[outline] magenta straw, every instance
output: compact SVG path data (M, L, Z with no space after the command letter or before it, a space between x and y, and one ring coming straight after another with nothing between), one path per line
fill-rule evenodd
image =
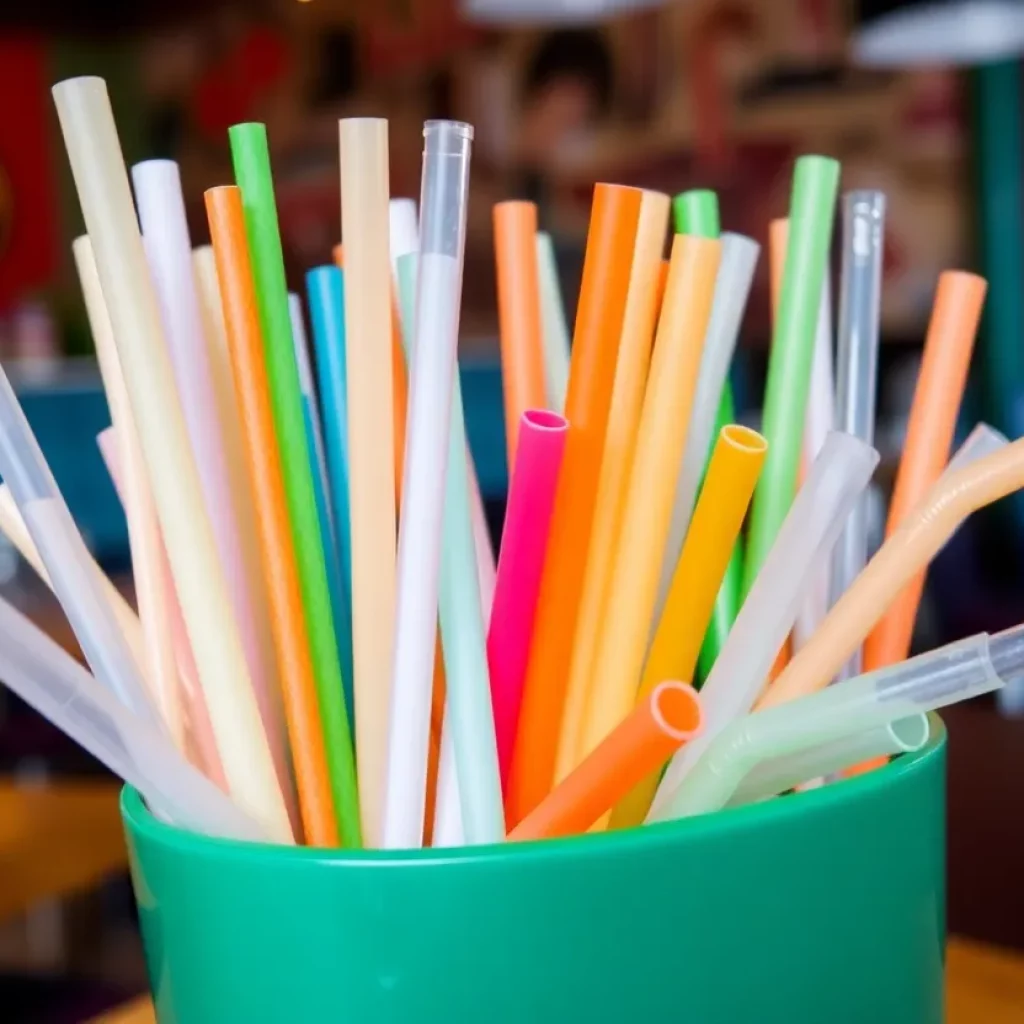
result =
M487 645L487 651L502 790L506 788L517 728L525 675L532 636L535 608L547 547L550 521L568 426L566 418L548 411L530 410L522 416L502 538Z

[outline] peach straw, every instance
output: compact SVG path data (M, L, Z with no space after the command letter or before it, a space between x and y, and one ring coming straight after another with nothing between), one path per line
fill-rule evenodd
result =
M642 197L639 189L606 184L596 185L572 351L565 413L569 426L537 608L534 634L509 785L506 815L513 826L542 801L552 786L577 613L583 582L619 341L628 291L632 256Z
M627 716L636 700L656 600L662 560L670 529L676 482L689 425L690 413L715 287L721 247L721 241L687 235L675 235L668 281L658 329L621 524L602 621L603 628L593 663L591 687L580 734L579 757L585 757Z
M521 201L506 201L494 205L493 219L499 318L499 329L508 467L514 467L518 432L521 419L528 410L547 408L538 263L536 244L537 210L535 203Z
M607 426L575 636L555 774L556 783L565 778L579 762L579 734L588 697L591 670L602 625L602 614L625 503L625 497L641 415L661 295L662 257L669 220L670 198L660 192L643 192Z
M247 468L255 501L261 512L257 519L263 568L271 610L271 624L306 842L313 846L336 847L339 837L325 751L304 610L285 497L279 450L273 420L240 192L234 185L207 191L206 202L222 300L229 350L242 420Z
M532 812L508 836L509 841L537 840L583 833L608 811L637 783L660 767L685 743L700 733L702 717L698 693L688 684L667 681L658 685L638 707Z

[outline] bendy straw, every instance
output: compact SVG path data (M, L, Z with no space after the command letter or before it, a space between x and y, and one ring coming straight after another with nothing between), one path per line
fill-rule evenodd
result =
M580 730L590 691L592 665L601 628L617 539L625 506L625 496L642 410L658 316L659 281L669 213L669 198L663 194L645 190L642 199L608 418L579 609L554 779L562 780L578 763Z
M287 815L274 770L208 518L169 359L105 83L99 78L77 78L58 83L52 91L124 372L177 589L232 795L243 809L258 819L276 839L289 836Z
M390 456L395 449L391 290L388 209L388 122L378 119L344 119L339 122L342 211L345 263L346 350L349 428L350 514L352 549L353 646L356 702L356 739L359 752L359 783L364 829L368 845L380 845L389 722L389 702L395 613L396 575L395 469Z
M642 198L640 190L600 183L596 185L573 344L565 412L569 427L540 592L506 807L510 823L515 824L547 795L553 780L578 608L587 558L617 354L629 284L631 260Z
M786 755L912 715L929 712L1003 687L1005 680L1024 671L1024 627L1017 627L995 636L981 634L888 668L837 683L813 695L747 716L721 732L666 804L661 820L706 813L724 807L744 777L759 762Z
M570 340L553 241L547 232L537 232L536 242L540 292L543 346L547 403L548 408L559 413L564 410L570 363Z
M668 538L678 471L682 456L703 345L712 305L721 244L716 240L676 234L627 490L603 615L603 626L593 663L591 687L580 734L578 754L585 757L628 714L635 701L650 632L665 545Z
M524 841L584 833L635 784L660 766L681 746L699 733L702 722L699 696L689 685L667 681L658 685L548 797L509 834L509 841Z
M796 160L791 201L789 238L777 318L774 326L765 395L762 430L770 446L753 504L744 568L745 590L750 590L794 498L800 454L822 284L826 271L839 172L838 162L824 157L806 156Z
M359 821L354 781L350 776L334 776L328 769L325 733L329 723L323 724L299 576L281 466L281 455L275 430L241 197L236 186L208 190L205 198L216 262L231 358L242 420L247 468L253 493L262 513L257 517L264 575L271 604L271 623L306 841L317 846L336 846L340 839L350 845L358 845Z
M500 343L508 466L514 466L518 428L522 416L527 410L546 408L546 400L539 277L536 243L537 209L535 204L523 201L506 201L495 205L493 213Z
M423 838L442 535L453 384L455 378L472 134L470 126L456 122L428 122L424 130L422 239L419 260L415 338L410 373L409 415L403 489L403 506L398 539L398 575L386 777L381 846L400 849L421 846Z
M706 724L704 736L675 757L667 770L651 807L655 814L714 737L727 724L750 709L767 680L770 669L791 628L797 610L822 559L828 556L853 504L869 482L879 458L876 450L843 433L832 433L812 465L769 554L701 691Z
M764 459L767 446L762 436L745 427L733 425L722 430L712 455L701 493L643 671L636 701L642 703L659 683L667 679L693 679L701 644L709 623L720 586L738 538ZM612 827L629 827L642 823L657 787L657 776L653 773L634 789L613 814Z
M940 277L903 449L890 506L886 532L891 537L901 526L906 516L940 475L948 457L980 318L987 286L981 277L958 271L946 271ZM904 659L909 652L914 622L924 586L924 567L891 604L864 644L864 666L868 671Z

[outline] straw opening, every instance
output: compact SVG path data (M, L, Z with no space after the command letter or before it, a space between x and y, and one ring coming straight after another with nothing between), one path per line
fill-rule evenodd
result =
M902 753L912 753L923 749L930 737L930 725L927 715L915 715L892 722L888 726L888 731L894 742Z
M696 691L690 685L679 682L668 681L660 684L653 691L651 697L652 714L660 729L681 742L688 741L698 734L703 725L703 717L699 698Z
M767 441L762 435L750 428L736 424L731 424L722 428L720 438L734 448L753 454L760 454L767 451Z
M522 418L524 425L528 425L538 430L554 432L563 432L568 429L568 422L566 418L558 414L545 410L526 410Z

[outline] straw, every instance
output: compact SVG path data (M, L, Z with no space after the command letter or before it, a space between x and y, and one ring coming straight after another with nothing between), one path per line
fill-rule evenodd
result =
M763 417L763 432L769 443L769 451L753 503L744 569L744 589L749 591L771 547L792 502L795 494L821 291L826 271L839 172L838 162L824 157L804 156L796 161L790 212L790 233L783 279L768 368Z
M626 716L635 702L654 611L661 566L670 526L678 470L683 452L702 349L711 310L720 253L719 241L678 234L674 240L669 276L659 324L618 538L603 616L603 626L593 664L591 689L580 734L579 754L586 757Z
M762 569L741 608L727 640L700 693L706 721L705 735L675 758L667 770L653 804L653 815L714 737L729 722L748 711L765 684L774 659L788 636L797 610L822 559L828 556L851 508L868 483L879 458L876 450L843 433L832 433L810 469Z
M660 193L645 191L642 198L626 304L593 515L593 522L579 608L554 781L561 782L580 761L580 731L590 692L591 674L612 567L612 563L625 505L625 495L640 421L658 315L658 286L670 205L668 197Z
M398 539L398 574L387 773L381 843L386 848L413 848L423 843L430 719L437 620L441 541L453 382L455 375L472 129L458 122L428 122L424 131L422 236L404 480L404 499Z
M487 518L471 451L467 443L466 453L469 495L482 615L486 627L490 621L496 586L497 566Z
M397 283L398 273L398 259L411 253L418 253L420 247L417 202L411 198L394 198L389 201L389 249L393 278Z
M353 629L359 781L364 830L368 845L379 846L383 811L396 588L395 468L388 458L395 446L391 307L388 203L389 195L387 122L379 119L344 119L339 122L343 236L345 240L346 357L348 390Z
M487 651L497 746L503 793L507 785L534 622L537 595L547 548L550 522L568 425L565 419L555 414L536 410L525 413L519 431L520 440L510 484L493 605L487 639Z
M979 459L942 475L912 512L886 542L835 606L810 642L796 655L785 671L761 698L758 709L771 707L804 696L824 686L890 606L908 580L913 579L939 551L965 519L976 510L1024 487L1024 440L1019 440Z
M257 505L263 570L271 603L271 628L275 645L306 840L312 845L335 846L340 839L349 845L358 845L359 821L352 776L334 775L325 748L328 722L321 723L321 710L302 594L285 491L280 449L274 427L270 394L240 192L233 185L207 191L206 206L215 253L229 346L246 444L247 467Z
M493 211L500 342L508 466L514 466L518 427L526 410L546 408L546 394L538 263L536 243L537 211L535 204L521 201L507 201L495 205Z
M288 837L287 816L260 717L206 511L168 355L105 84L98 78L77 78L58 83L53 90L61 126L110 317L149 474L163 534L231 792L241 807L260 821L276 839Z
M437 781L437 794L431 844L433 848L457 848L465 845L465 833L463 825L461 804L454 750L447 711L443 720Z
M565 411L569 426L537 608L534 633L509 784L506 810L512 825L539 804L552 786L577 614L587 557L618 347L628 291L631 259L642 199L640 190L600 183L596 186L580 295Z
M559 413L564 411L570 364L570 337L558 273L556 256L551 236L545 232L538 232L536 240L541 309L543 347L547 404L548 408Z
M621 724L532 812L509 835L509 841L526 841L578 834L586 831L627 793L631 787L655 770L686 742L699 734L702 722L701 707L697 693L689 685L664 681L655 688Z
M836 426L871 445L874 438L881 289L884 249L885 195L877 191L852 191L843 196L844 219L837 359ZM868 505L865 497L857 504L838 542L832 565L831 604L835 603L853 582L866 563L868 554ZM858 649L839 673L839 678L855 677L860 672L862 652Z
M646 662L636 702L644 702L658 683L668 679L692 679L702 640L707 629L722 579L738 539L766 452L766 442L757 432L736 425L723 428L714 450L699 501ZM652 773L619 805L612 818L612 828L631 827L643 822L657 788L658 776Z
M908 514L939 477L948 458L986 291L984 279L964 272L948 271L940 276L900 462L889 512L886 534L889 538L900 528ZM914 622L926 579L922 569L892 603L864 644L864 666L869 671L902 660L909 652Z
M720 222L718 200L716 193L708 189L692 189L677 195L672 202L673 219L678 233L684 233L716 240L720 235Z

